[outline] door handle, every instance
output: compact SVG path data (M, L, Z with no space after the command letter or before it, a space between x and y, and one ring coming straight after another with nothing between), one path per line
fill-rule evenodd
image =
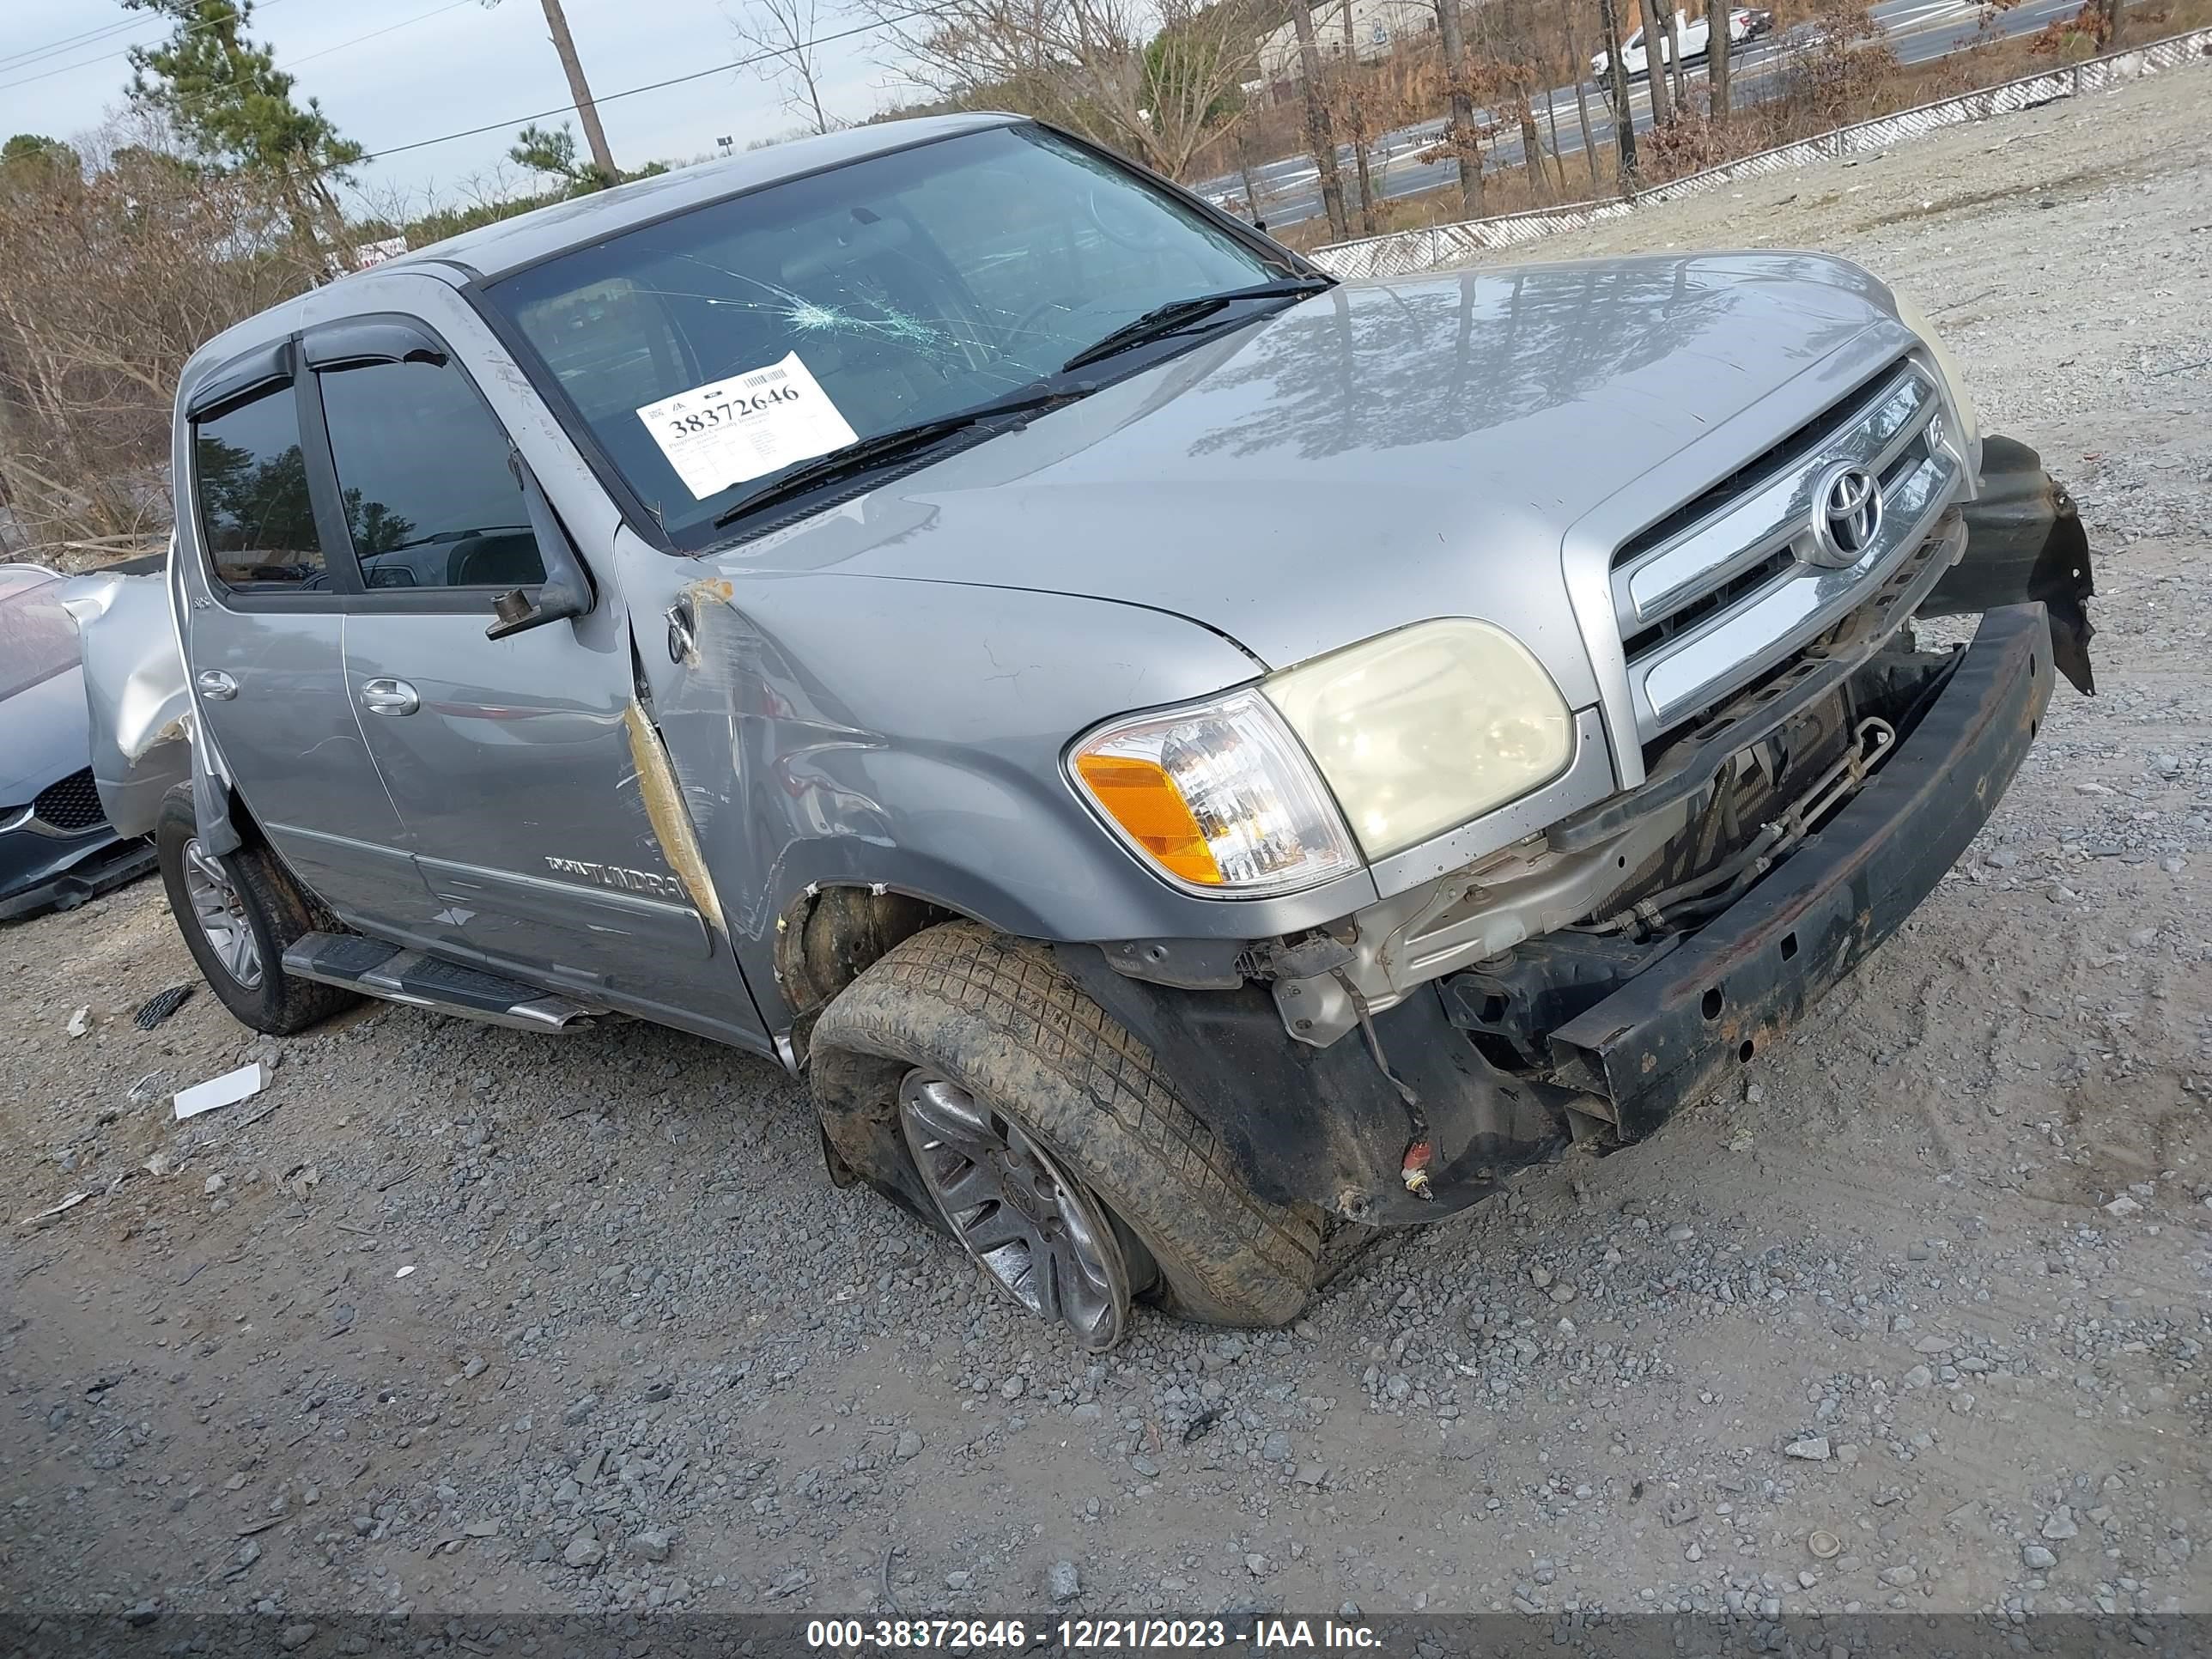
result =
M362 682L358 698L362 707L373 713L388 715L404 715L415 714L420 707L420 699L415 688L404 681L388 678L374 678Z
M217 670L207 670L200 672L197 678L198 690L203 697L211 701L228 701L236 697L238 688L236 681L226 672Z

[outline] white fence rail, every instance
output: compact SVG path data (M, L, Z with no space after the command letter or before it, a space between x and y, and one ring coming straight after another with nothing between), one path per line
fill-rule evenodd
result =
M1988 118L2124 82L2212 56L2212 27L2179 34L2145 47L2132 49L2039 73L1822 134L1652 187L1631 200L1591 202L1401 231L1322 247L1309 257L1339 277L1403 276L1459 264L1482 252L1506 249L1733 182L1852 155L1885 150L1949 126Z

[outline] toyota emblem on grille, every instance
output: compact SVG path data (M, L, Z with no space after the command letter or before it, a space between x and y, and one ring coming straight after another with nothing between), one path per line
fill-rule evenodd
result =
M1857 563L1873 544L1881 525L1884 503L1876 478L1863 467L1853 462L1841 462L1824 471L1815 487L1811 520L1812 542L1809 561L1827 568L1844 568Z

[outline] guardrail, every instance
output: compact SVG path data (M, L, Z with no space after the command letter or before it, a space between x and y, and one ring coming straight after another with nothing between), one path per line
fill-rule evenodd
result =
M1654 186L1629 199L1595 201L1389 233L1320 248L1308 257L1338 277L1402 276L1444 267L1474 257L1615 218L1723 185L1861 153L1883 150L1945 128L2029 108L2212 56L2212 28L2205 28L2017 79L1824 133Z

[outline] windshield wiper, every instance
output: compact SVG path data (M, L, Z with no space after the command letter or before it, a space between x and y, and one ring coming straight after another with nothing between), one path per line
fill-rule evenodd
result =
M1087 395L1096 388L1089 383L1040 382L1006 397L951 415L875 434L824 455L791 465L714 519L712 527L719 530L763 507L927 447L947 437L1006 415L1038 412Z
M1068 359L1062 366L1062 373L1072 372L1132 348L1170 335L1238 301L1308 295L1334 286L1334 279L1318 276L1304 276L1170 301L1147 312L1112 331Z

